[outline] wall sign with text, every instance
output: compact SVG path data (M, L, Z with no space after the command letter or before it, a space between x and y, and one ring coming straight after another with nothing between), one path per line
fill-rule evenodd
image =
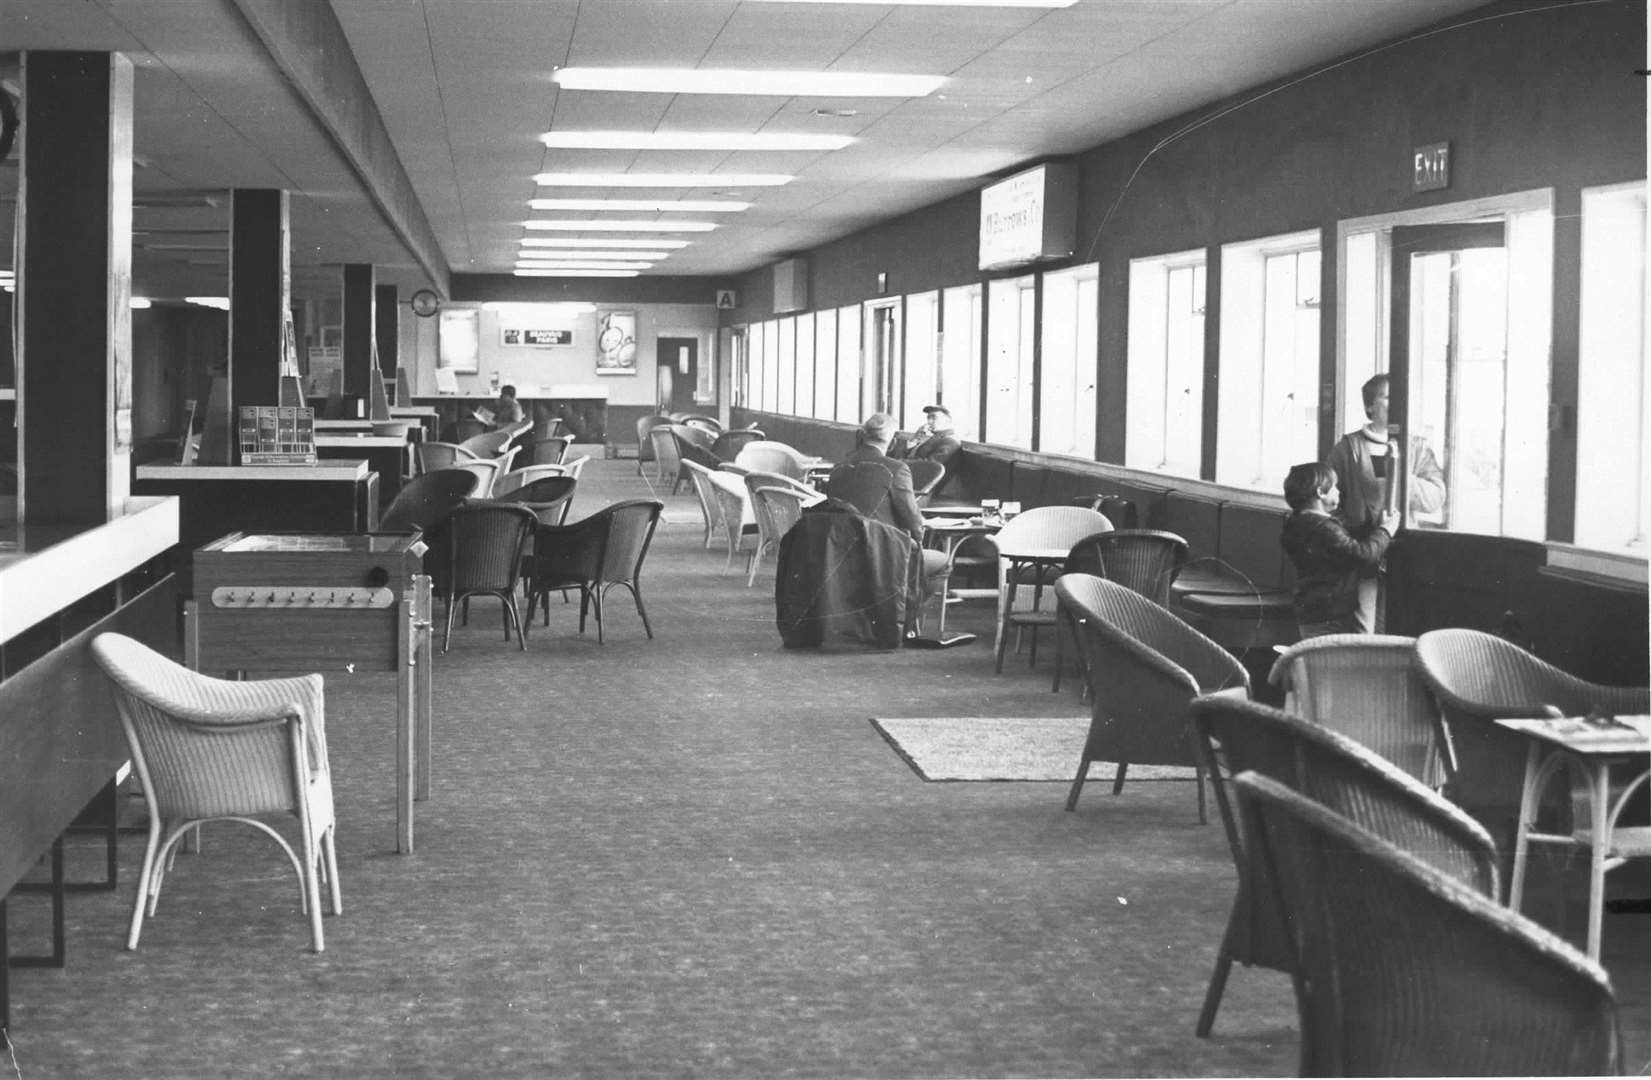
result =
M501 328L501 345L506 346L537 347L571 347L574 343L574 333L572 329L547 329Z
M1450 186L1450 144L1446 141L1416 147L1412 153L1412 190L1416 193L1445 189Z

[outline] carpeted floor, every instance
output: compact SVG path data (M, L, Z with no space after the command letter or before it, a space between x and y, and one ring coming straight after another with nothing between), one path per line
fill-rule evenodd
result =
M1049 717L926 717L874 718L871 723L919 776L931 781L988 781L1073 782L1091 722L1088 715ZM1127 769L1126 782L1173 779L1191 781L1197 777L1194 767L1135 765ZM1087 776L1111 781L1118 769L1114 762L1091 761Z
M1073 814L1058 784L925 784L867 721L874 716L1079 716L1076 688L1050 695L1047 663L991 673L988 605L959 605L948 624L983 633L977 645L943 651L786 653L773 626L772 561L751 590L703 542L692 495L673 496L642 581L656 640L647 640L625 593L612 594L605 647L576 633L577 608L554 603L523 654L502 639L496 610L480 602L438 665L433 799L419 806L417 854L393 854L392 677L326 672L345 914L327 920L327 952L313 956L282 857L248 830L209 829L204 855L182 855L136 953L122 949L140 841L124 843L120 891L70 897L68 968L12 972L15 1072L23 1077L1027 1077L1290 1074L1296 1066L1296 1015L1288 979L1272 971L1236 969L1212 1039L1191 1035L1234 887L1221 825L1199 826L1187 784L1092 785ZM1651 916L1609 918L1606 961L1618 982L1632 1072L1651 1053ZM650 491L630 461L592 461L573 514ZM44 901L12 898L13 950L39 948ZM97 849L76 844L74 873L96 873Z

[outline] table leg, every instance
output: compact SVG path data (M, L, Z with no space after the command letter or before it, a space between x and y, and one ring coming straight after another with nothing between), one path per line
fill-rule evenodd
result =
M1539 802L1538 777L1542 748L1534 739L1528 746L1518 821L1516 829L1514 862L1508 897L1509 907L1517 914L1521 909L1529 851L1529 831L1534 827L1537 807Z
M405 594L401 603L399 625L396 728L396 790L397 852L405 854L413 853L414 735L416 653L418 637L416 607Z
M419 608L422 613L414 626L418 632L417 669L414 683L417 705L415 717L415 799L428 800L431 792L432 751L433 679L433 600L430 578L421 575L418 585Z
M1609 810L1609 767L1607 763L1589 761L1590 820L1590 865L1588 901L1589 905L1587 951L1589 958L1597 962L1600 954L1603 916L1605 863L1611 843L1611 818Z

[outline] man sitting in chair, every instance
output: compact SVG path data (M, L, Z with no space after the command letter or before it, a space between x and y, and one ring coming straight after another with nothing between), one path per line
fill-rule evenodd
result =
M909 460L932 460L949 469L951 461L961 448L960 442L953 432L953 421L949 411L944 405L934 404L923 408L927 422L915 432L909 440L903 440L892 452L893 457Z
M906 532L921 544L924 531L923 519L916 501L909 467L902 461L889 457L887 453L896 434L895 420L887 413L876 413L865 419L856 435L856 448L833 468L824 487L827 496L850 504L862 514ZM947 560L941 551L922 549L924 581L945 570Z

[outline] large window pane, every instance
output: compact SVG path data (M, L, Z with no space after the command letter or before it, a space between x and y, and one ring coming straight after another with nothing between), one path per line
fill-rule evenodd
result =
M776 400L776 411L792 415L795 411L795 394L797 373L796 364L796 319L788 316L778 320L778 382Z
M1093 264L1044 275L1039 433L1038 450L1093 458L1095 446L1096 396L1097 266Z
M1312 232L1223 247L1219 402L1216 479L1224 483L1277 493L1291 464L1317 459L1319 358L1319 262L1318 233Z
M906 297L905 360L905 382L901 428L906 431L914 431L926 421L922 408L937 401L938 388L938 320L939 292L930 292Z
M1205 261L1201 251L1131 262L1130 272L1129 333L1127 385L1128 414L1125 455L1127 465L1190 477L1199 476L1202 450L1203 344Z
M831 420L835 418L837 363L837 312L834 308L817 312L815 319L815 387L813 416L819 419Z
M837 360L838 377L836 407L836 420L847 423L857 423L861 421L860 408L861 360L860 355L861 325L860 305L849 305L838 309Z
M1638 183L1582 192L1582 262L1577 431L1576 543L1596 549L1645 555L1647 547L1646 500L1651 487L1651 459L1646 436L1645 308L1646 184Z
M747 407L756 410L764 410L765 378L766 365L764 323L750 324L746 337L748 357L747 362L748 384Z
M940 384L937 397L952 413L956 433L960 439L979 440L979 392L981 371L983 308L981 286L971 285L947 289L944 294Z
M763 388L762 407L765 411L778 412L779 380L779 324L776 319L763 323Z
M795 389L796 399L794 409L796 416L810 417L814 416L815 317L811 312L796 316L796 376Z
M988 286L987 392L985 441L1030 449L1032 432L1033 372L1033 335L1036 330L1033 314L1035 302L1035 277L994 280Z

